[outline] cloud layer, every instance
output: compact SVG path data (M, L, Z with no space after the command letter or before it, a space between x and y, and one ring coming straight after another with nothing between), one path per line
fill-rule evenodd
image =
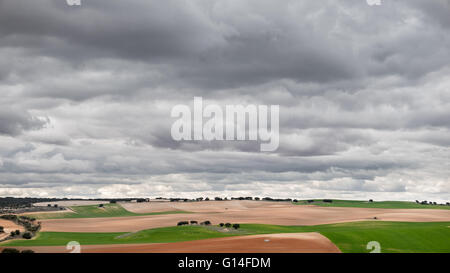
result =
M118 197L123 196L229 196L246 195L302 198L325 197L447 201L450 191L449 172L450 152L450 2L446 0L419 1L415 0L383 1L382 6L368 6L365 0L339 1L246 1L230 0L162 1L135 0L123 1L85 0L80 7L69 6L58 0L29 1L25 0L0 0L0 186L0 196ZM249 142L174 142L170 136L171 108L178 104L191 104L194 96L202 96L206 104L280 104L280 147L276 153L261 153L257 144Z

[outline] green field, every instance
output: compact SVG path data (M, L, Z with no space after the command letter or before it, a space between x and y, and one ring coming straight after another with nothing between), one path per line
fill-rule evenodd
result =
M74 212L67 212L41 213L33 214L32 217L39 219L51 219L74 218L87 218L110 217L121 217L136 216L151 215L166 214L185 213L189 213L184 211L170 211L149 213L141 214L128 211L118 204L104 204L104 206L100 207L97 205L75 206L69 208Z
M361 253L370 252L366 248L367 243L371 241L378 241L381 245L381 252L407 253L412 252L437 252L450 253L450 222L432 223L366 221L358 222L311 226L283 226L256 224L242 224L240 229L236 232L232 233L221 232L215 227L191 226L170 227L145 230L134 233L76 233L54 232L41 232L37 238L30 240L16 240L1 244L5 246L46 246L65 245L70 241L78 241L81 245L98 244L151 243L177 242L241 235L280 233L313 232L318 232L327 237L345 253Z
M335 200L334 198L332 203L325 202L321 199L315 199L314 202L310 203L305 200L299 200L298 202L294 202L293 204L300 205L311 205L329 207L347 207L370 208L374 208L397 209L445 209L449 210L450 206L444 205L430 205L418 204L414 202L398 201L379 201L371 202L367 201L345 200Z
M228 234L200 226L175 226L173 227L167 227L144 230L134 233L94 233L72 232L40 232L37 238L30 240L17 240L6 243L0 245L15 246L50 246L65 245L70 241L78 241L81 245L98 244L119 244L142 243L162 243L186 241L233 236L233 234Z
M382 252L391 253L410 253L419 252L450 253L450 222L432 223L433 222L423 223L400 222L364 221L366 222L360 222L344 223L325 225L296 227L292 226L287 227L279 226L253 225L243 225L245 229L253 230L254 232L261 233L306 232L318 232L330 239L333 243L337 245L342 252L347 253L361 253L370 252L366 248L368 242L372 241L376 241L380 243Z

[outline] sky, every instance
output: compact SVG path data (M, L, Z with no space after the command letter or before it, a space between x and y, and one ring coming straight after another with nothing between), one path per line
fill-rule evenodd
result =
M384 0L380 6L369 6L365 0L278 1L258 0L126 0L81 0L81 6L68 6L64 0L0 0L0 196L96 198L136 197L267 196L278 198L319 198L450 201L450 0ZM254 141L174 141L171 136L171 109L178 104L192 105L193 97L202 97L204 104L231 105L279 105L280 141L278 151L262 152Z

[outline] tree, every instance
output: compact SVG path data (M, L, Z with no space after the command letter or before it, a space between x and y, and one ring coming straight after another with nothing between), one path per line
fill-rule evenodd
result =
M200 223L202 225L211 225L211 222L208 220L205 221Z
M369 199L369 202L373 202L373 200L371 199Z
M190 222L191 226L193 224L198 224L198 222L193 220L191 220Z
M181 221L177 223L177 226L187 225L190 223L187 221Z
M230 228L231 227L231 223L225 223L225 227Z
M100 209L101 208L105 206L103 204L99 204Z
M20 235L20 230L16 230L15 233L15 235Z
M2 253L20 253L20 251L16 249L12 248L6 248L2 250Z
M224 226L224 223L220 223L219 226L222 227Z
M233 224L233 228L235 229L239 229L240 228L240 224Z
M30 232L27 232L23 233L22 237L25 239L31 239L32 238L32 234Z
M113 204L117 203L117 201L115 200L110 200L110 203Z
M4 227L2 226L0 226L0 233L4 233Z
M20 252L26 254L35 253L33 250L24 250Z

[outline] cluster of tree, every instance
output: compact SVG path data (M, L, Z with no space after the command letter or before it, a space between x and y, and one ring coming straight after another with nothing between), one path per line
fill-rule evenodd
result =
M4 227L2 226L0 226L0 233L4 233Z
M18 217L16 216L18 215L10 214L4 214L6 215L1 215L0 218L7 220L13 221L16 222Z
M199 224L198 221L192 220L188 221L179 221L177 224L177 226L190 225L188 224L193 225L197 225ZM205 220L207 221L200 222L200 225L211 225L211 222L209 220Z
M447 204L439 204L436 202L428 201L426 200L422 201L416 200L417 205L418 204L427 205L445 205L450 206L450 203L448 202L445 203Z
M253 200L253 197L231 197L231 200Z
M240 228L240 224L234 223L236 224L226 223L220 223L219 226L222 227L230 228L233 227L234 229L238 229Z
M121 202L129 202L136 201L137 203L148 202L151 200L148 198L132 198L130 199L116 199L98 200L95 201L108 201L109 203L114 204L120 201ZM158 199L163 199L161 198L160 198Z
M264 201L268 201L283 202L292 202L292 199L290 198L283 199L277 198L265 197L261 199Z
M17 223L20 225L24 226L26 230L34 234L40 230L41 226L40 222L37 222L36 224L35 218L33 218L25 216L21 216L17 218Z
M6 248L2 250L2 253L26 253L24 254L29 253L36 253L32 250L25 250L19 251L18 249L12 248Z
M7 220L12 221L15 223L24 227L26 231L22 236L23 238L27 239L31 239L34 235L35 233L39 231L41 227L41 223L39 222L36 223L36 219L31 217L25 216L19 216L12 214L9 214L5 215L1 215L0 218ZM19 230L15 230L10 233L11 238L12 237L16 237L20 235L21 234Z
M183 202L194 201L187 198L170 198L170 202L179 202L181 201Z
M177 224L177 226L189 225L189 221L179 221Z
M135 200L138 202L145 202L149 201L149 198L105 198L101 199L84 199L82 200L97 201L102 201L111 203L124 202L130 202L134 200ZM159 199L162 199L160 196Z
M21 234L20 230L14 230L16 231L11 231L10 234L11 237L15 237L20 235Z

